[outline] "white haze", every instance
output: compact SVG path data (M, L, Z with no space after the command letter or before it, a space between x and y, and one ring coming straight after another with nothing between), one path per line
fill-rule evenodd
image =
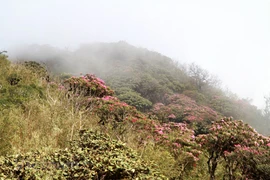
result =
M212 73L217 74L225 86L244 98L252 98L255 105L262 107L264 101L263 97L270 92L270 71L268 71L270 63L270 0L264 0L158 0L53 0L2 0L0 15L1 19L0 28L0 51L18 44L48 44L62 48L73 49L77 47L82 43L101 42L116 42L120 40L124 40L131 44L159 52L183 63L195 62Z

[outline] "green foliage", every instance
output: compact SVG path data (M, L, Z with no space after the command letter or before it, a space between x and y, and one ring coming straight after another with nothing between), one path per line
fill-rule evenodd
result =
M26 68L31 70L33 72L37 74L41 77L45 77L48 78L48 75L49 76L47 71L45 65L41 65L40 63L33 61L25 61L23 64ZM48 80L50 79L46 79Z
M144 75L140 77L140 80L134 89L136 91L142 95L144 97L154 103L162 101L164 95L169 92L173 92L168 87L161 84L160 80L155 77L153 77L150 75Z
M211 106L212 107L217 111L221 113L226 116L232 116L236 118L240 117L239 116L238 111L237 113L237 108L233 102L229 99L223 96L214 96L211 100L210 102Z
M0 63L3 63L0 67L0 109L5 108L7 108L14 105L17 106L17 105L21 105L25 102L27 102L32 99L39 98L45 98L44 94L45 88L43 82L39 78L40 72L33 72L24 66L18 65L19 64L14 64L10 65L9 61L6 59L2 57L2 59L0 59Z
M196 91L188 90L187 90L183 92L183 94L189 97L194 100L198 103L200 104L201 103L205 103L206 99L204 95L203 94Z
M0 65L1 69L4 67L6 67L10 65L10 62L8 61L6 56L2 54L0 54Z
M43 87L37 86L36 84L32 84L26 85L24 84L20 85L20 84L15 87L14 88L12 84L4 86L0 89L0 98L1 96L0 103L0 109L7 108L8 108L14 105L16 106L20 105L19 106L28 101L35 98L45 98L44 91Z
M153 169L151 164L141 161L138 157L135 152L128 148L123 143L113 140L108 136L88 130L81 130L80 132L79 139L72 142L70 148L63 150L58 150L52 153L48 154L41 152L34 152L23 155L24 154L19 155L7 156L0 159L0 178L6 178L33 179L41 179L45 178L56 179L129 179L164 179L165 177Z
M211 124L211 120L207 119L206 119L202 121L194 122L192 124L192 130L193 128L196 136L202 134L207 134L209 133L209 129Z
M138 110L145 111L151 108L152 104L148 99L143 98L140 94L133 90L128 88L121 88L116 91L117 96L119 99L120 100L127 103L128 104L137 108Z
M6 80L6 76L8 72L10 67L10 63L6 58L5 56L1 55L0 56L0 90L2 89L4 84Z
M70 74L67 73L63 73L59 75L59 79L62 81L63 80L64 81L72 77Z

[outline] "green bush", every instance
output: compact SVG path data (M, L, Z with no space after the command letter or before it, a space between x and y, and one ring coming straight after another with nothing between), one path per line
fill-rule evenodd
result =
M130 105L135 107L139 110L144 111L148 110L152 107L152 103L147 99L143 98L140 94L133 90L128 88L122 88L118 90L117 89L116 93L119 100L123 101Z
M109 136L89 130L81 130L79 134L79 139L72 142L70 148L63 150L58 150L52 153L48 154L41 152L34 152L23 155L17 155L2 157L0 160L0 178L35 179L42 179L46 178L53 179L137 179L164 179L166 178L154 170L152 165L139 159L135 152L128 148L123 143L113 140Z

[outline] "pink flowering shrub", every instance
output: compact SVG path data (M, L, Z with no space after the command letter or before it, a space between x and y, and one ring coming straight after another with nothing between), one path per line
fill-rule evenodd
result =
M188 128L187 124L183 123L177 123L173 122L165 123L160 123L159 121L151 120L145 120L145 122L149 122L144 124L144 128L148 135L145 139L146 142L151 142L159 146L165 147L170 153L177 163L177 169L179 173L179 176L174 178L179 178L183 177L184 173L185 173L193 169L199 159L200 152L198 145L195 140L194 131Z
M105 85L104 81L98 78L91 74L86 74L86 75L79 77L72 77L66 80L65 81L65 85L68 90L73 92L73 94L77 94L85 96L101 97L106 96L110 96L114 94L114 93L110 88Z
M209 130L209 134L201 135L196 138L197 141L208 154L208 168L211 179L215 179L215 172L218 165L221 159L225 160L224 161L226 173L223 176L232 179L238 178L237 173L241 172L243 176L248 176L248 172L256 167L250 167L252 161L251 159L257 156L265 155L265 148L269 148L266 143L269 143L269 139L257 133L253 128L248 125L243 123L243 121L235 121L230 118L225 118L214 122Z
M224 155L224 159L227 165L227 169L226 167L227 172L226 176L233 178L237 178L236 173L237 171L241 173L242 174L242 178L247 179L266 179L270 177L270 149L268 145L265 143L269 142L269 138L267 138L260 136L258 140L256 141L255 146L248 146L239 144L235 145L235 150L230 152L225 152Z
M167 117L170 119L176 119L176 116L173 114L171 114Z
M84 108L92 112L92 114L96 114L100 119L99 123L104 125L110 123L115 127L117 123L123 122L127 119L131 119L135 116L139 116L139 112L134 107L122 102L116 97L112 96L114 93L110 88L105 85L104 81L90 74L86 74L85 76L77 77L71 77L65 81L65 86L68 91L71 91L74 96L79 96L82 98L77 98L76 101L77 104L80 104L80 108Z
M99 123L103 124L104 125L110 122L111 123L118 123L123 122L128 119L132 119L132 117L138 116L139 112L132 106L130 106L124 102L121 102L118 98L111 96L105 96L101 98L95 97L97 98L89 98L88 100L90 104L95 104L93 111L93 112L97 114L100 119Z
M160 120L164 122L172 121L181 122L185 121L188 122L200 121L205 120L209 120L209 121L217 119L219 117L217 112L210 108L206 106L198 105L195 101L188 97L182 94L174 94L172 95L167 95L165 96L165 100L166 104L161 103L157 103L153 105L152 111L158 118Z

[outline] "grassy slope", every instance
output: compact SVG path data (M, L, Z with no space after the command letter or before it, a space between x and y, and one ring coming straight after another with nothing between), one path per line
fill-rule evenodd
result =
M91 127L92 122L84 120L89 118L84 115L83 112L76 110L76 105L70 100L64 99L65 95L62 91L58 91L58 84L46 82L44 74L34 72L30 69L20 64L11 64L1 55L0 64L1 62L0 71L1 75L0 80L1 87L0 92L0 104L1 114L0 119L1 127L1 139L8 139L8 141L1 141L2 145L0 150L1 154L10 153L26 152L32 149L40 149L44 148L51 149L66 146L66 141L72 139L73 133L82 126ZM19 78L18 84L11 85L9 79ZM85 123L79 123L83 121Z

